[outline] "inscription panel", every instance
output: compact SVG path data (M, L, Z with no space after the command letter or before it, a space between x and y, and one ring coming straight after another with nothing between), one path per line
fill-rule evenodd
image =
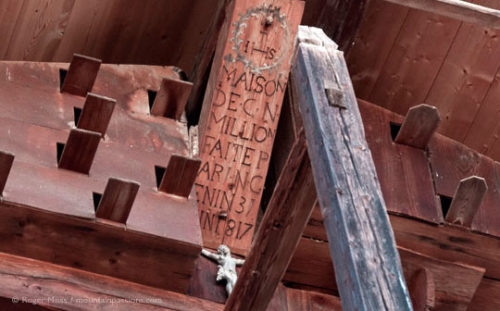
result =
M246 1L234 1L232 17L230 23L225 25L220 37L200 123L201 138L200 145L200 157L202 161L195 185L198 200L200 222L205 247L215 248L222 243L228 245L234 253L246 255L250 248L264 185L288 76L294 41L303 10L303 1L292 0L269 1L265 4L258 0Z

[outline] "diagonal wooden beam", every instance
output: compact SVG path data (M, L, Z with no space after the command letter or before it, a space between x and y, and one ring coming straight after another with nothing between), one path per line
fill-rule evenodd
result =
M471 3L466 1L456 0L385 0L385 1L416 9L417 9L449 17L466 22L482 25L496 29L500 29L500 10L496 10L491 8Z
M364 130L356 99L342 52L336 50L330 39L324 34L323 44L317 45L306 42L299 43L296 62L292 70L294 94L298 95L296 99L302 115L315 184L329 242L330 254L333 259L343 310L412 310L410 299L402 271L400 259L395 244L393 232L390 225L372 157L365 139ZM325 90L326 85L333 85L343 92L341 108L330 105Z
M276 288L279 284L283 276L305 228L314 205L314 198L315 189L311 174L306 173L311 170L310 162L306 154L305 136L301 133L292 148L284 168L284 173L281 175L253 242L251 250L246 260L234 289L226 304L225 311L236 310L240 311L265 310L272 298Z

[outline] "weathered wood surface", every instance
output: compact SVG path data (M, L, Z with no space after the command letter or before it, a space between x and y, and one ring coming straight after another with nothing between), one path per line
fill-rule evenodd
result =
M11 304L6 304L7 310L17 310L16 307L32 304L38 307L44 306L50 309L65 310L171 310L185 311L200 310L209 311L222 310L223 305L177 293L126 281L119 279L40 261L3 253L0 253L0 296L8 299ZM12 298L18 298L20 305L12 304Z
M14 159L14 155L6 152L0 151L0 197L1 197L11 169Z
M336 278L343 307L348 310L411 310L411 303L401 269L401 265L374 166L364 135L363 125L352 86L342 54L333 48L330 40L325 34L323 45L315 45L303 42L298 45L298 54L296 64L292 69L293 81L292 87L299 90L297 99L302 114L315 183L327 233L332 257L337 271ZM326 83L335 83L344 95L342 100L346 110L329 106L325 92Z
M495 9L460 0L383 0L401 5L410 7L453 18L470 23L478 24L496 29L500 29L500 11Z
M191 82L182 81L177 79L170 79L164 78L160 88L157 92L151 109L151 114L153 115L180 120L183 113L193 85Z
M470 227L475 215L481 204L488 188L484 179L476 176L471 176L471 177L461 180L454 195L445 219L448 222L465 226Z
M64 80L62 83L61 91L80 96L87 96L87 92L91 92L101 64L101 60L83 55L78 54L74 54L68 70L65 74Z
M78 128L101 133L102 137L104 137L106 133L116 102L116 100L107 97L92 93L88 93L86 97L84 105L80 115L79 114L78 123L75 119L75 123Z
M398 133L395 139L396 143L404 144L421 149L425 149L432 136L437 129L440 121L439 111L435 107L424 104L416 106L409 109Z
M126 222L140 186L138 183L114 178L110 178L103 193L96 211L96 217L102 218L125 224Z
M275 0L265 4L258 0L235 0L228 8L227 18L220 35L205 96L199 124L200 138L200 156L202 163L195 186L199 202L199 210L205 246L215 248L222 243L227 244L235 254L248 254L255 227L258 209L260 202L288 76L296 31L302 15L304 2L296 0ZM227 218L218 218L218 213L227 213Z
M238 281L226 304L225 310L265 310L271 299L286 270L304 230L312 210L311 197L314 197L315 187L310 173L311 169L306 153L305 136L301 134L293 146L288 159L285 165L284 172L279 179L272 197L269 203L253 242L252 247L239 276Z

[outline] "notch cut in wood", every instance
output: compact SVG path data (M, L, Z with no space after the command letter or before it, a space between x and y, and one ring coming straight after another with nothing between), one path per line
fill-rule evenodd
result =
M61 91L80 96L86 96L88 92L91 92L101 64L101 60L87 56L78 54L73 54L73 57L61 87Z
M173 154L170 159L167 167L163 176L158 190L163 192L188 198L197 175L198 170L201 164L201 160Z
M471 176L460 181L460 183L457 188L446 216L445 220L450 223L458 224L463 226L470 227L475 216L485 196L488 189L485 179L477 176Z
M421 149L425 149L433 135L437 129L440 121L439 113L436 107L425 104L421 104L410 108L396 137L395 142L398 143L407 145Z
M96 217L102 218L125 224L129 215L140 186L137 182L114 178L110 178L107 184L96 211Z
M327 83L325 87L325 90L328 102L330 106L346 109L347 108L344 103L342 99L343 99L343 93L341 89L337 87L332 86L332 85Z
M5 187L7 180L8 177L13 164L14 159L14 155L6 152L0 151L0 196L2 196L3 191Z
M67 141L63 149L58 165L59 168L65 169L85 174L88 174L92 165L101 137L101 133L80 129L72 129L70 133Z
M77 124L78 128L101 133L101 136L104 137L110 121L116 102L116 100L111 98L99 95L92 93L88 93L85 101L83 109L79 117Z
M160 116L180 120L181 117L187 103L193 84L189 82L175 79L163 78L160 89L156 94L151 109L151 115Z
M432 310L435 306L435 285L432 273L428 269L422 268L416 272L410 280L409 279L408 285L414 311L427 311Z

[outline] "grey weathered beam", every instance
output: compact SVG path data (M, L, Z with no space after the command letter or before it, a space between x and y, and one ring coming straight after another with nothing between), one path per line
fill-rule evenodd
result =
M365 138L363 125L352 86L342 52L336 50L330 39L325 35L322 44L318 45L305 42L299 43L297 59L292 70L294 94L298 95L296 99L301 110L314 179L327 233L343 310L412 310L411 302L402 272L400 260L372 158ZM330 88L332 84L343 92L341 109L329 104L325 90L327 84Z
M495 9L460 0L385 0L385 1L420 10L427 11L432 13L449 17L466 22L482 25L496 29L500 29L500 10Z

